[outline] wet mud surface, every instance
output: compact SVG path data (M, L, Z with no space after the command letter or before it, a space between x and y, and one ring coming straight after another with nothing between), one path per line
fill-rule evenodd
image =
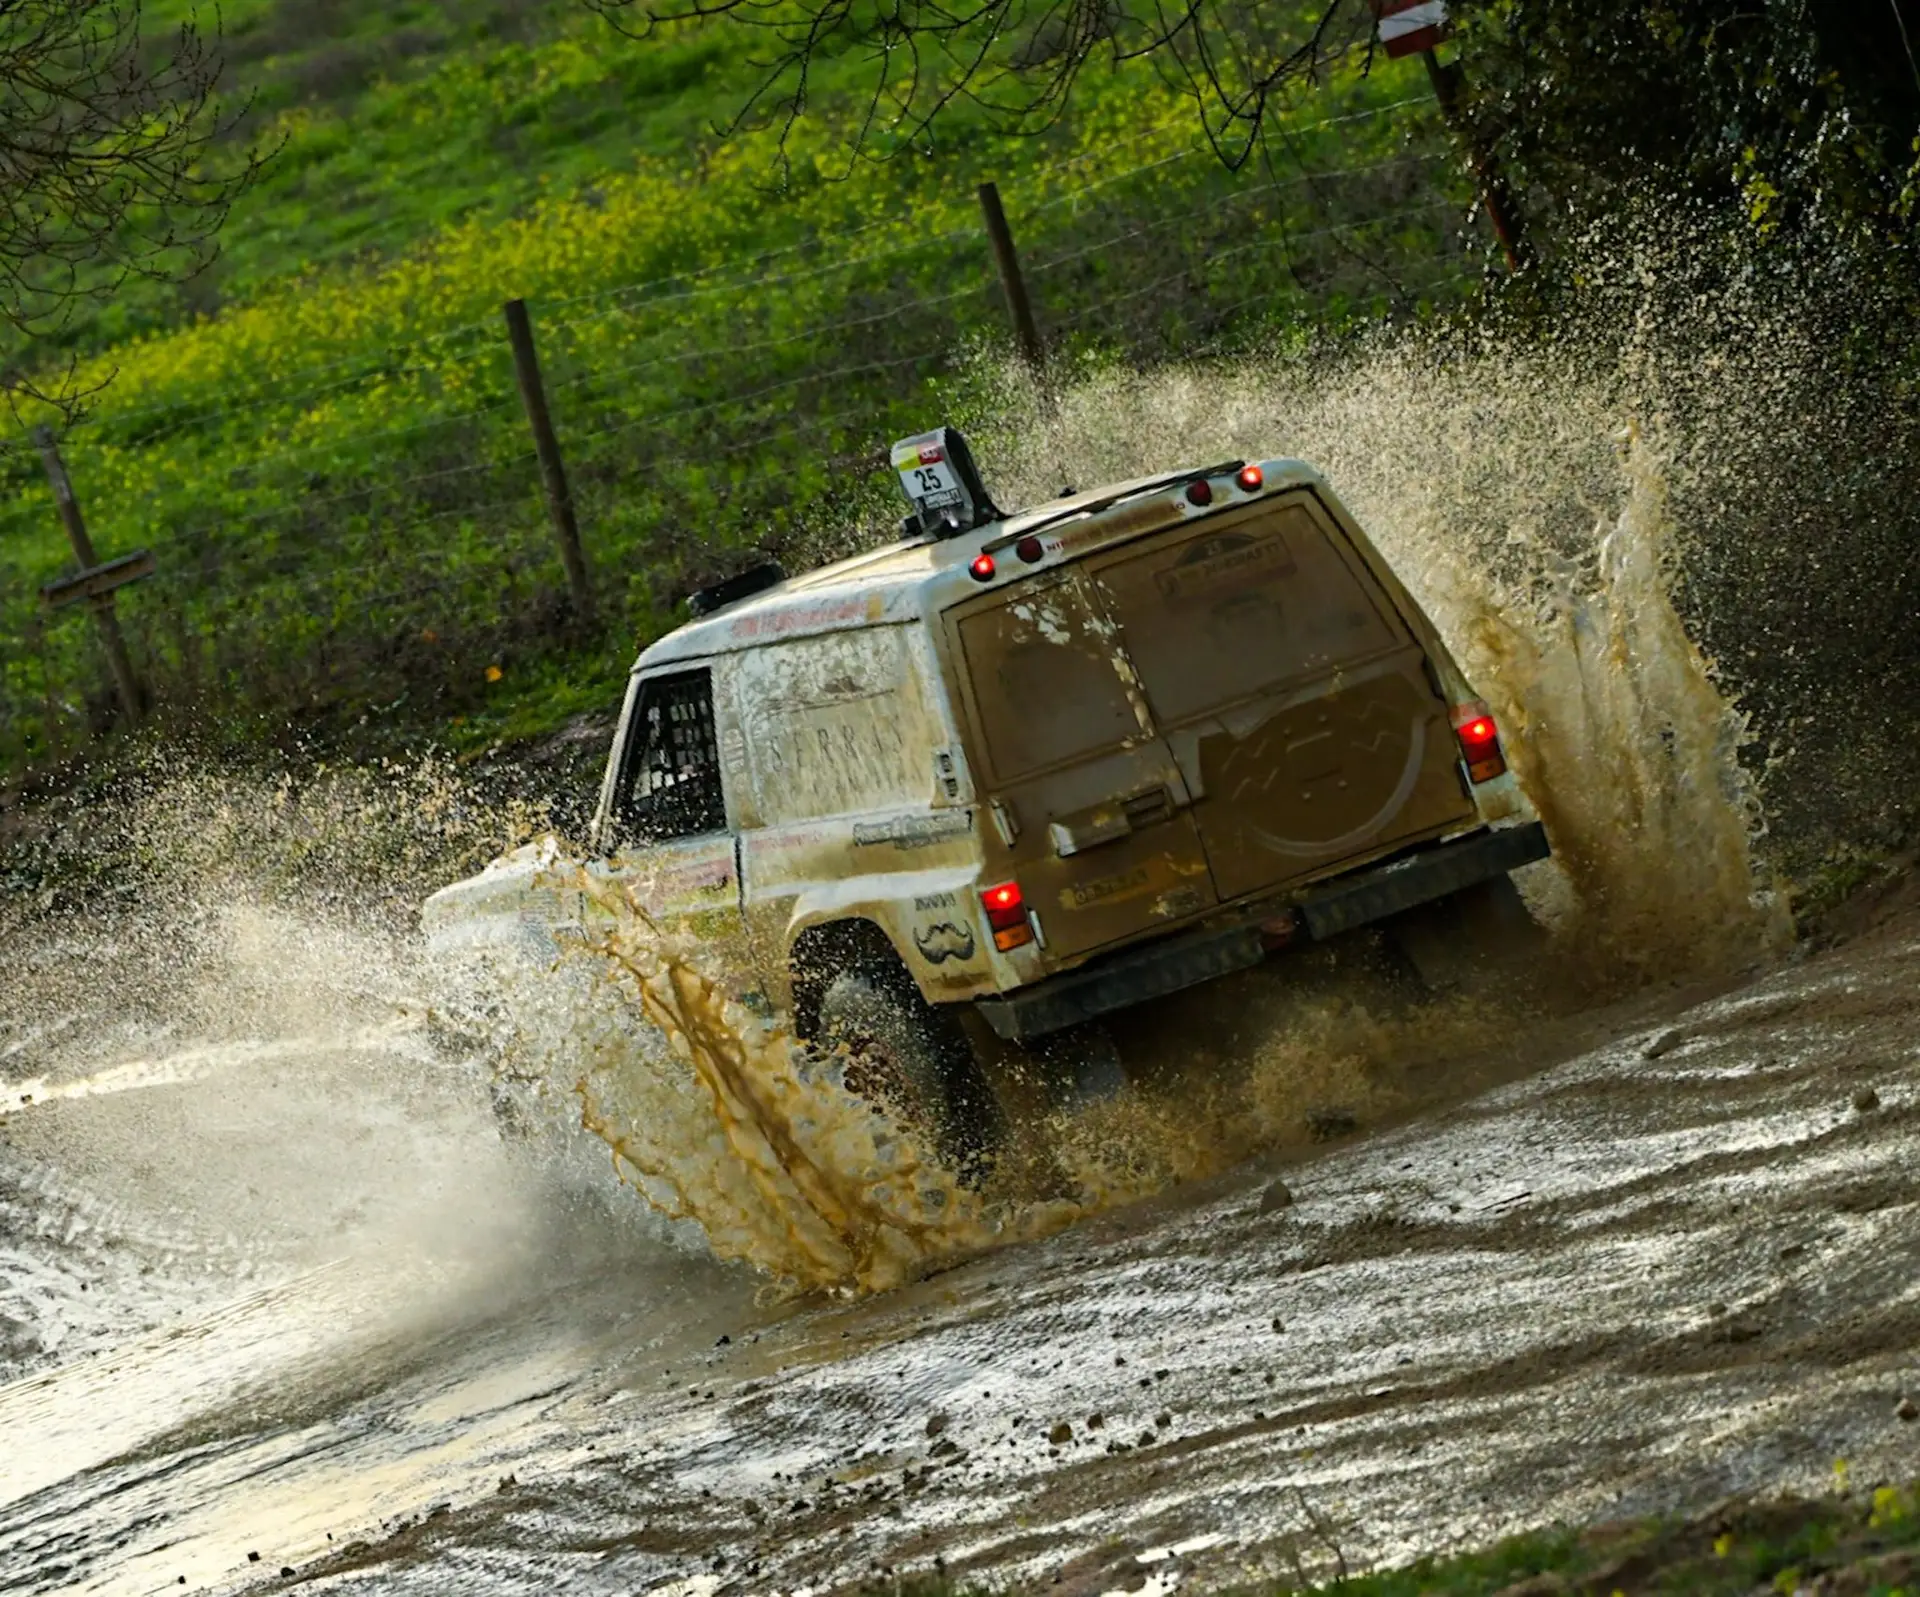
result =
M0 1592L310 1589L385 1593L823 1590L884 1572L942 1568L961 1577L1063 1576L1060 1591L1195 1585L1404 1559L1540 1524L1700 1506L1738 1490L1821 1490L1840 1457L1862 1478L1909 1473L1919 1432L1894 1411L1920 1384L1920 918L1908 912L1846 943L1710 991L1653 993L1444 1062L1398 1122L1274 1156L860 1301L767 1303L753 1274L712 1263L611 1184L549 1194L479 1127L439 1181L450 1226L329 1255L324 1238L267 1256L246 1241L127 1235L95 1172L50 1166L31 1128L107 1109L90 1097L14 1114L6 1132L8 1324L41 1329L37 1368L0 1390ZM372 1162L413 1157L431 1128L462 1147L451 1084L390 1119L369 1105L338 1134ZM170 1094L222 1092L217 1072L116 1097L164 1123Z

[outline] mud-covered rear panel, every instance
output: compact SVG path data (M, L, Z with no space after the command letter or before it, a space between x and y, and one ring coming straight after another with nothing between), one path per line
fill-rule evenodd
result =
M1050 959L1074 957L1187 917L1215 903L1204 850L1189 812L1185 784L1165 741L1155 734L1149 709L1114 627L1086 573L1070 565L948 612L963 694L988 790L989 825L982 830L991 874L1015 876L1039 921Z
M1475 819L1458 767L1445 706L1418 634L1312 492L1301 490L1100 546L1097 523L1086 530L1087 556L948 611L949 635L1006 859L1042 920L1050 956L1071 958L1189 920L1218 904L1286 887Z
M1169 740L1183 769L1219 896L1228 900L1314 874L1341 861L1473 817L1441 697L1418 639L1323 506L1304 490L1092 555L1084 566L1122 635L1156 729Z

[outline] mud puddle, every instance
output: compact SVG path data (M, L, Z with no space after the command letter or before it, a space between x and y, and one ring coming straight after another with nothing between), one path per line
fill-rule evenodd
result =
M521 1250L338 1262L0 1391L0 1591L236 1590L294 1582L351 1591L791 1591L907 1569L1052 1577L1090 1591L1178 1577L1198 1584L1402 1558L1540 1523L1696 1504L1735 1490L1821 1489L1839 1457L1862 1479L1908 1467L1915 1433L1893 1416L1901 1392L1920 1388L1920 1188L1911 1171L1920 1092L1920 921L1909 915L1874 936L1689 1004L1645 996L1538 1038L1553 1068L1314 1156L1253 1164L853 1305L757 1308L752 1280L645 1238L554 1221Z

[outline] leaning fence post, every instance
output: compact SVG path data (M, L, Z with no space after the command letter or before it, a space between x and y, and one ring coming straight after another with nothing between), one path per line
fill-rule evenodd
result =
M113 592L115 587L153 572L153 558L145 550L102 566L98 560L51 427L41 425L32 431L32 441L38 447L70 545L81 568L77 576L43 586L42 599L50 608L82 599L90 606L109 662L119 700L129 726L139 723L142 711L142 693L119 625Z
M591 619L593 603L572 500L544 391L529 315L523 298L506 301L504 309L521 398L534 441L542 473L550 515L576 613L583 619Z
M1478 182L1483 208L1501 247L1510 273L1520 273L1529 262L1529 251L1518 208L1499 163L1491 148L1464 116L1461 104L1463 70L1458 61L1442 65L1432 47L1420 52L1444 120L1465 145Z
M995 183L985 182L979 185L978 197L1021 352L1032 369L1038 374L1043 364L1043 350L1015 246Z

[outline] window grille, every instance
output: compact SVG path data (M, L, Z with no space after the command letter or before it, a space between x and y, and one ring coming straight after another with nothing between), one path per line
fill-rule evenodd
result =
M628 730L622 778L614 810L624 832L635 840L656 841L722 831L727 826L714 719L710 673L703 669L651 678L643 682Z

